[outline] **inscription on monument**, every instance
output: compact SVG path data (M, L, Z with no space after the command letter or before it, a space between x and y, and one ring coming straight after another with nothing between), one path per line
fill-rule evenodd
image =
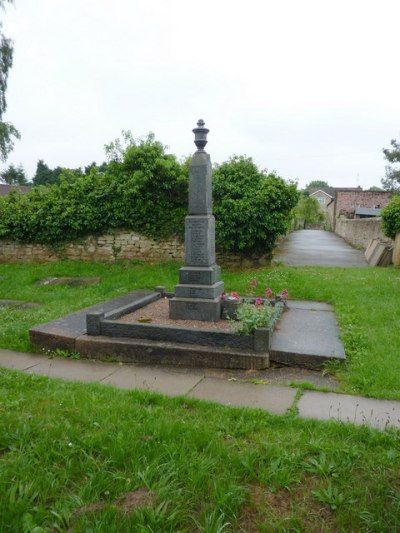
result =
M209 262L208 246L207 245L208 241L207 234L208 227L207 220L202 219L198 220L190 217L187 221L187 225L188 235L186 249L188 257L187 257L189 264L200 265L208 264Z

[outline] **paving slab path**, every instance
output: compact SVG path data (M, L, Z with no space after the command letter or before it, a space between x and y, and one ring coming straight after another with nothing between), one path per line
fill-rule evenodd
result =
M336 234L331 232L320 230L299 230L291 233L278 245L274 252L274 261L282 263L289 266L325 266L348 267L367 267L368 265L363 252L352 247Z
M382 430L392 427L400 429L400 401L381 400L329 392L305 391L299 399L296 388L268 383L257 384L239 379L228 378L222 374L218 375L214 369L211 375L204 369L160 367L132 364L109 363L93 360L77 360L58 358L49 358L43 355L23 353L0 349L0 367L15 369L27 373L74 381L104 383L118 388L147 390L171 396L181 395L210 401L229 406L258 408L274 414L282 415L292 408L297 408L300 417L324 420L336 420L361 425L365 425Z

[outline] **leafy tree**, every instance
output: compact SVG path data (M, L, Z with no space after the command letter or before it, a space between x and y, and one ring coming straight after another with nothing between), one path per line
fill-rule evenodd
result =
M325 217L320 208L319 202L316 198L308 196L302 196L299 201L296 207L295 212L296 219L303 221L304 227L308 224L314 224L319 223L324 221Z
M305 191L309 192L309 193L316 189L321 189L330 187L330 186L326 181L322 180L313 180L307 184L305 188Z
M13 184L24 185L28 183L26 175L22 165L20 165L16 168L12 163L7 169L0 173L0 181L4 183L12 185Z
M105 172L107 169L107 163L105 162L103 162L99 167L96 162L92 162L92 163L84 167L84 171L83 171L85 175L89 175L90 173L93 169L97 169L100 172Z
M298 192L294 183L287 184L284 180L273 173L268 174L264 171L259 170L251 158L243 156L233 156L229 161L216 166L213 175L214 211L216 219L216 236L217 244L226 251L242 254L266 254L271 253L278 236L286 233L290 225L291 213L298 200Z
M384 192L384 189L380 187L376 186L372 186L367 190L370 192Z
M48 185L54 183L53 174L52 170L45 164L43 160L39 160L37 164L36 172L34 178L33 176L33 181L34 185Z
M383 209L381 213L382 221L382 228L386 236L392 239L395 239L396 234L400 232L400 196L396 194L392 199L388 205Z
M62 167L58 166L54 169L50 169L47 164L45 164L43 160L38 160L37 167L35 175L33 178L34 185L58 185L60 182L61 175L65 173L69 175L70 179L73 174L76 177L83 175L81 169L69 169Z
M6 94L9 70L11 69L13 60L13 44L11 39L6 38L2 32L2 24L0 21L0 158L2 161L6 161L9 153L11 152L14 146L13 138L19 139L20 135L18 131L13 125L12 123L3 121L3 116L7 109ZM13 0L0 0L0 9L4 9L5 3L8 2L12 4Z
M397 168L390 165L385 166L386 173L386 177L381 180L381 182L385 190L400 191L400 168ZM388 161L392 164L400 163L400 143L395 140L391 140L392 149L383 149L383 152L386 159Z

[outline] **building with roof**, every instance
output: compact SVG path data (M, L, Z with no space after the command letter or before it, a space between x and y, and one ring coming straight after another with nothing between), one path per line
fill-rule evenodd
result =
M5 196L11 192L12 191L17 191L21 193L21 194L25 194L31 191L33 186L29 185L14 185L4 184L0 183L0 196Z
M333 230L335 229L336 221L339 217L348 219L374 217L379 216L382 209L389 203L393 193L386 191L379 192L375 191L363 191L360 186L356 188L325 188L316 190L310 193L310 196L314 197L318 200L321 210L325 215L328 227Z

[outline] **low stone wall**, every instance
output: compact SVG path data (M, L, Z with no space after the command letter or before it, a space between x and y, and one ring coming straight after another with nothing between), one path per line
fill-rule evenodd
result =
M0 240L0 263L27 262L52 262L60 259L92 261L114 262L118 259L131 260L141 260L151 262L170 260L184 263L184 245L176 238L163 241L156 241L142 235L131 232L123 231L113 234L90 236L84 239L55 248L36 244L20 244L13 241ZM268 264L270 260L269 256L243 258L232 254L217 253L217 263L240 268L253 267Z
M388 242L393 242L384 235L381 229L381 218L349 219L342 219L340 218L336 220L335 228L335 232L342 237L349 243L354 246L366 249L370 241L376 237Z
M118 259L154 261L170 260L183 261L184 255L183 244L177 239L171 239L160 242L138 234L129 232L118 232L111 234L96 236L90 236L84 239L55 248L42 245L26 244L20 244L13 241L0 240L0 262L6 263L15 262L48 262L55 261L60 259L113 262Z

